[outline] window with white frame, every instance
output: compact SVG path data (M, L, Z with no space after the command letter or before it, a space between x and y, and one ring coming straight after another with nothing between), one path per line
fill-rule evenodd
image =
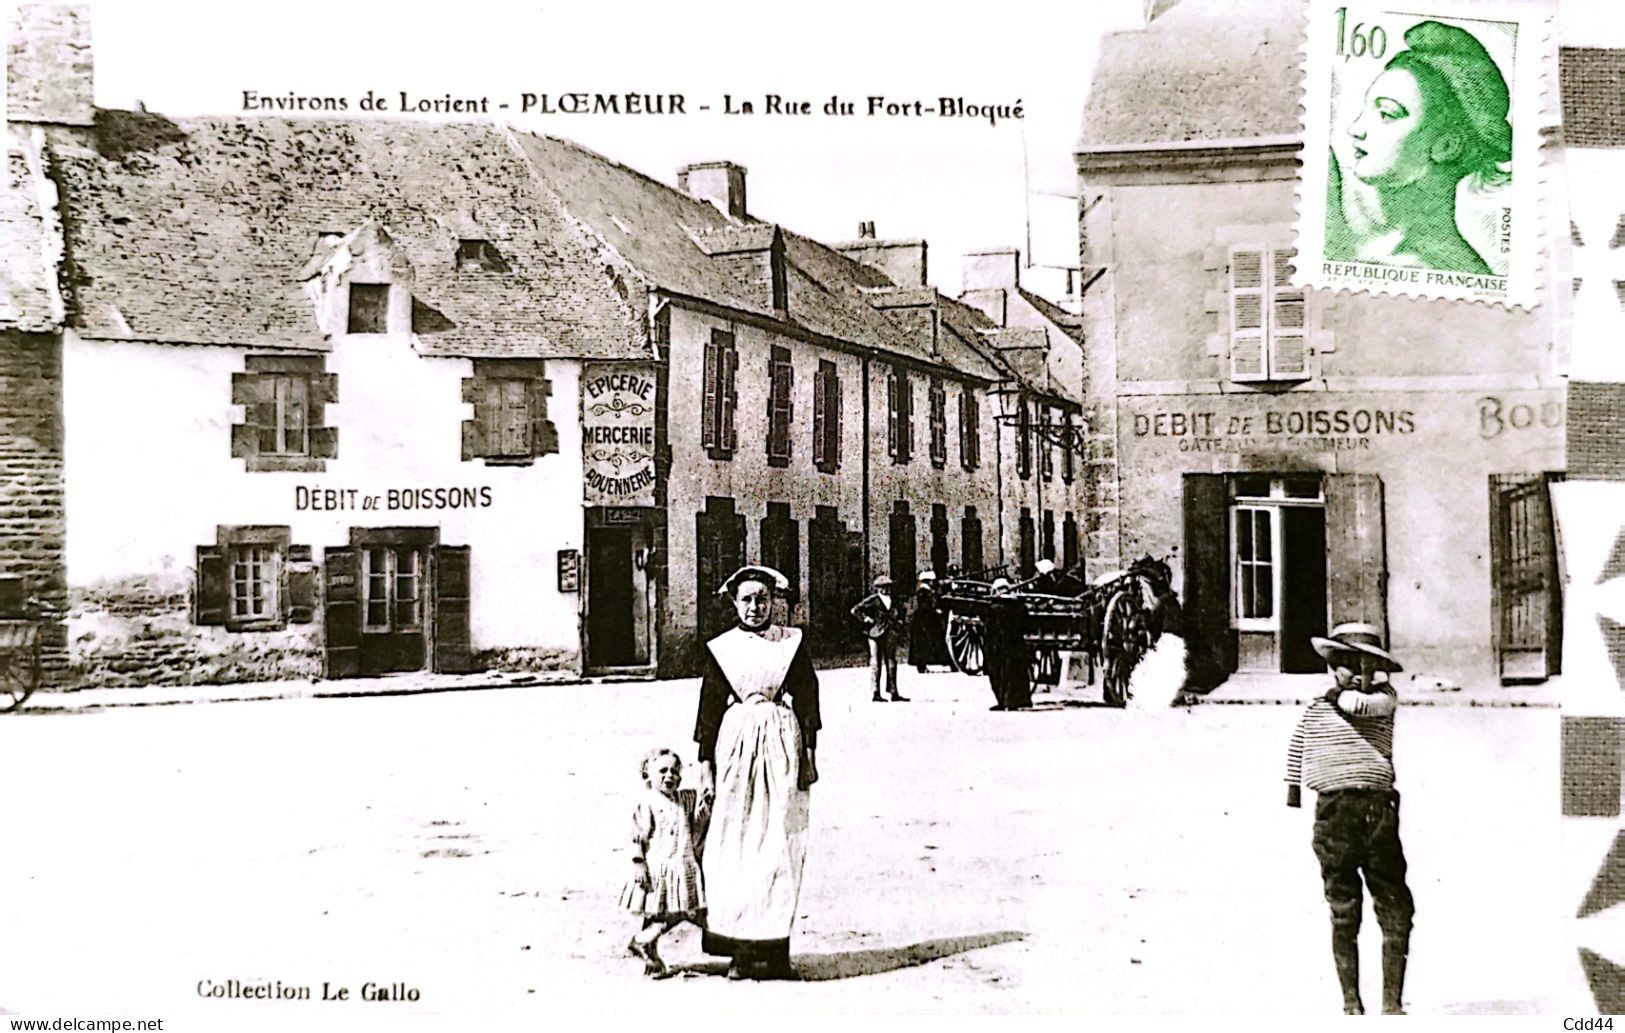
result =
M242 623L280 619L279 588L280 547L274 544L236 544L230 548L230 623Z
M370 633L413 632L421 630L423 620L423 552L414 546L376 545L362 549L362 570L364 630Z
M1230 319L1229 380L1240 382L1308 380L1312 375L1308 353L1307 300L1304 289L1291 287L1290 279L1295 250L1257 244L1231 247L1229 269Z
M1283 593L1285 526L1283 510L1292 507L1320 507L1325 505L1321 479L1319 474L1291 474L1277 477L1266 474L1239 474L1232 477L1231 542L1232 626L1240 631L1279 632Z

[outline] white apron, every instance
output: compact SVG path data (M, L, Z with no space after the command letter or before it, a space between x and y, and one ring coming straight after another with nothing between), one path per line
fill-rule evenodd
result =
M713 640L708 646L740 702L730 705L723 714L716 745L716 795L702 860L708 908L707 928L713 933L738 940L774 941L788 939L798 903L806 847L809 793L797 788L802 743L796 715L781 698L782 686L801 640L800 630L774 627L764 636L736 629Z

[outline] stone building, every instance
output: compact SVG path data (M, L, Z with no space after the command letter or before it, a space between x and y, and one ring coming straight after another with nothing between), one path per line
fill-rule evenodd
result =
M174 118L91 107L88 21L80 8L27 8L12 59L51 87L13 100L5 244L28 260L7 265L2 362L15 380L0 449L14 495L1 510L13 596L32 594L66 612L50 638L53 669L75 687L509 668L652 674L692 671L698 642L729 620L716 586L741 561L771 562L793 577L787 619L811 627L825 655L860 646L847 610L880 570L909 590L919 569L993 568L1076 551L1075 523L1039 430L1077 413L1078 329L1018 289L1014 261L966 305L925 286L925 245L863 240L830 248L748 214L745 169L723 162L685 167L676 190L568 142L477 124L307 118Z
M1299 5L1283 0L1254 4L1186 0L1161 10L1142 28L1103 40L1077 150L1083 266L1094 279L1085 297L1089 399L1096 435L1089 466L1088 563L1103 570L1145 553L1172 553L1184 590L1193 665L1209 685L1238 670L1297 672L1323 669L1307 639L1339 621L1366 620L1383 627L1409 669L1453 681L1542 678L1558 670L1561 605L1547 485L1563 471L1563 391L1548 304L1531 311L1291 289L1295 162L1301 146L1298 121Z

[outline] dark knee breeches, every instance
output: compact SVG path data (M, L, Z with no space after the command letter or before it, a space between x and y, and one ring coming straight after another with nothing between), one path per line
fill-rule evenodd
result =
M1334 937L1355 938L1361 924L1363 907L1362 880L1372 896L1375 913L1385 940L1408 946L1415 906L1405 878L1407 868L1399 836L1399 793L1388 790L1349 789L1320 793L1317 801L1312 843L1321 868L1325 895L1331 910Z

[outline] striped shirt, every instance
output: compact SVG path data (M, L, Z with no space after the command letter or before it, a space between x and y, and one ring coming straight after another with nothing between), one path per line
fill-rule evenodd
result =
M1351 690L1341 693L1337 706L1323 699L1310 703L1294 732L1289 746L1286 782L1300 784L1318 792L1353 788L1392 789L1394 784L1392 753L1394 712L1397 708L1397 696L1390 690L1367 693Z

